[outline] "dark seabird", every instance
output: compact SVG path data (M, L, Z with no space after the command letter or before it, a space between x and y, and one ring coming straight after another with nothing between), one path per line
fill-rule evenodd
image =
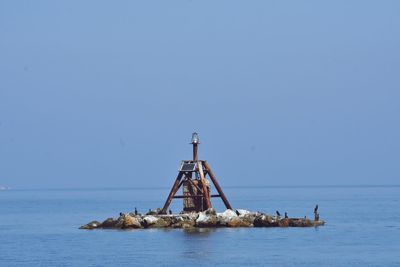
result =
M281 215L278 210L276 212L277 216L281 216Z
M172 214L172 210L170 208L169 210L169 214Z
M285 212L285 218L288 218L287 212Z
M120 214L119 212L120 216L124 216L124 213L120 212Z
M136 206L134 211L135 215L138 215L138 212Z
M314 213L317 213L318 209L318 204L317 204L314 209Z

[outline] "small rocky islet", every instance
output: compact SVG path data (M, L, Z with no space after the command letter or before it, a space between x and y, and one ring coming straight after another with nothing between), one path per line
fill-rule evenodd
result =
M80 229L85 229L89 230L96 229L141 229L164 228L175 228L190 229L195 228L242 227L317 227L325 224L324 220L312 220L305 218L281 218L279 215L273 216L260 212L253 212L241 209L235 210L228 209L221 213L217 213L215 209L211 208L205 211L177 214L159 214L158 211L152 211L144 215L132 213L122 214L116 219L112 218L108 218L102 222L96 221L92 221L80 227Z
M232 227L315 227L323 225L326 222L319 220L318 205L314 208L314 220L303 218L288 218L286 211L284 217L281 217L278 210L275 217L261 212L253 212L241 209L234 210L230 204L208 163L204 160L198 160L198 154L199 136L195 131L192 135L193 155L193 160L182 160L178 174L165 203L163 207L149 212L145 215L139 215L135 207L135 212L126 214L121 213L117 219L109 218L102 222L94 221L80 227L80 229L102 229L106 228L117 229L137 229L160 228L180 228L184 229L203 228ZM170 204L174 198L183 198L183 211L179 214L174 214L169 210L170 214L166 214ZM212 208L211 201L211 197L220 197L226 208L224 212L218 213ZM211 181L218 193L211 196ZM176 194L181 186L183 188L182 195L176 196ZM206 180L208 175L210 181Z

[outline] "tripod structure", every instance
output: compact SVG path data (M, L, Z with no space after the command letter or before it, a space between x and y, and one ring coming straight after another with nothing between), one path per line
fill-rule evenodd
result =
M198 145L200 144L198 135L196 132L192 134L193 156L193 160L182 160L177 177L161 212L162 214L166 214L171 203L174 198L178 198L183 199L183 212L198 212L206 210L212 207L211 198L220 197L228 210L232 208L209 165L205 160L198 160ZM210 182L206 179L207 175L209 177L218 193L215 195L210 195ZM175 195L181 186L183 186L183 195Z

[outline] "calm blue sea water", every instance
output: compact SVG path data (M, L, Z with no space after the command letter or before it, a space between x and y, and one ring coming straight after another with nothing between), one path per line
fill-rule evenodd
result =
M132 211L135 206L142 211L161 206L168 193L168 188L159 189L49 190L20 190L0 191L0 266L184 266L188 265L215 266L275 265L282 266L400 266L400 187L254 187L244 188L225 188L226 193L234 207L274 213L276 209L288 212L289 216L312 217L314 204L319 203L321 218L327 221L327 225L319 228L276 228L204 229L190 232L182 230L131 230L127 231L107 230L97 230L91 231L79 230L78 227L94 219L102 220L122 212ZM171 208L178 212L182 203L176 199ZM222 203L218 202L214 205L222 211Z

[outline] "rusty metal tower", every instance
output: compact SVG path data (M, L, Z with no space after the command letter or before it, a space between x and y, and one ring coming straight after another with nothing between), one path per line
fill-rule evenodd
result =
M198 145L200 144L198 135L196 132L192 134L192 139L191 143L193 146L193 160L182 160L179 170L178 175L161 212L165 215L173 199L178 198L183 199L183 212L198 212L206 210L212 207L211 202L211 198L216 197L220 197L228 210L232 208L209 165L205 160L198 160ZM206 177L210 178L218 193L217 195L210 195L210 184ZM183 186L183 195L175 195L181 186Z

